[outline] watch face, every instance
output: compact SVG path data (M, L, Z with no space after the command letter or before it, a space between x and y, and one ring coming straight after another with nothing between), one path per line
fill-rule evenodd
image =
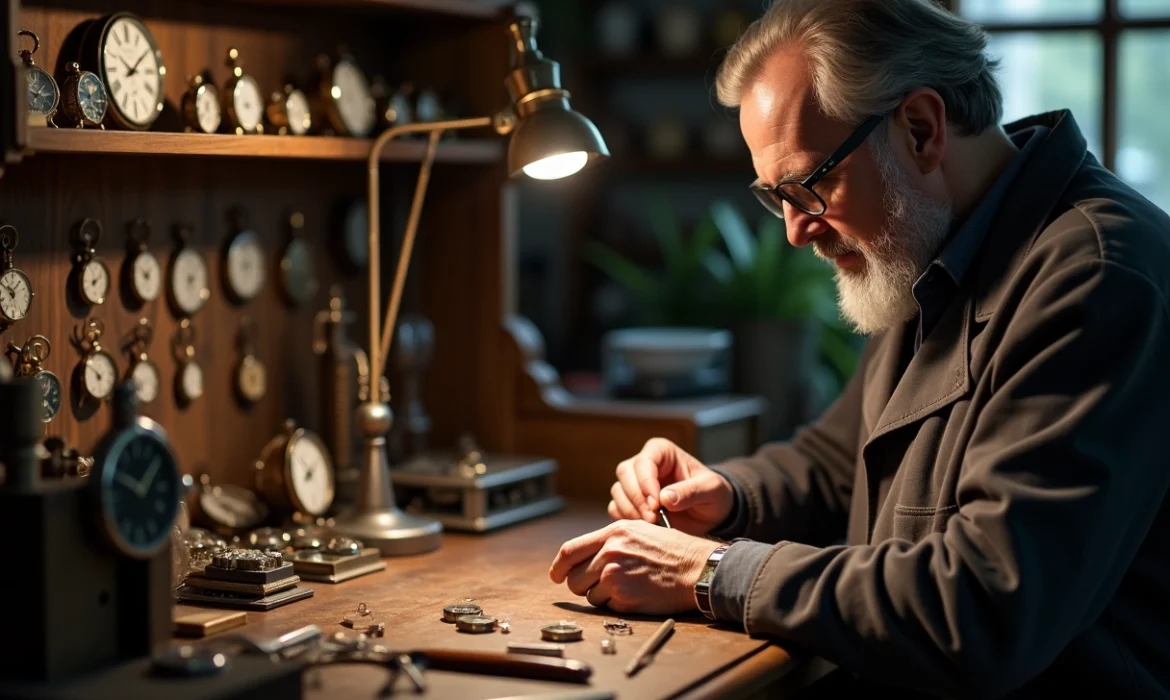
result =
M42 397L42 420L46 423L50 423L60 410L61 402L61 387L58 377L50 371L42 370L35 375Z
M161 437L140 428L132 428L116 435L110 448L101 461L99 495L103 520L108 537L123 554L144 559L156 553L168 542L171 528L179 511L181 477L173 455Z
M332 466L325 448L315 434L304 432L291 441L288 454L289 484L295 497L294 504L301 510L310 515L321 515L330 507L334 496L334 482Z
M259 524L267 514L267 510L250 491L236 486L213 486L205 489L201 494L199 500L200 510L217 525L234 529L249 529Z
M129 15L118 15L111 20L103 33L101 47L100 76L109 87L110 96L115 112L127 126L140 129L148 128L157 118L163 109L165 70L153 36L141 21Z
M162 275L161 266L156 256L147 251L138 254L134 259L132 267L132 284L135 295L143 302L155 301L160 295L162 290Z
M369 257L368 232L369 224L368 211L365 202L356 202L346 211L343 234L345 255L348 263L357 268L363 268L368 265Z
M237 123L240 129L247 133L254 133L260 124L263 116L264 102L257 84L251 76L243 76L236 81L232 94L233 106Z
M30 114L49 116L55 112L59 101L59 92L56 83L48 73L39 67L31 66L26 70L27 92L27 106Z
M183 366L180 376L180 384L181 394L187 402L194 401L202 396L204 388L204 376L200 365L194 362L189 362Z
M318 291L319 284L316 276L314 263L309 245L302 238L295 238L289 242L281 262L282 280L286 295L297 304L302 304L312 299Z
M216 90L211 85L202 85L197 90L195 98L195 109L198 125L201 131L210 134L214 133L218 130L221 123L221 107Z
M88 395L94 399L101 400L108 398L112 393L115 387L118 372L113 358L107 353L103 351L88 354L83 362L83 387Z
M293 89L287 96L285 104L287 117L289 124L289 130L292 134L301 135L307 134L312 124L310 103L302 91Z
M260 292L265 280L264 254L257 236L249 230L236 235L230 245L227 254L227 271L226 278L230 291L241 301L251 300Z
M158 396L161 382L159 372L154 363L147 360L143 360L135 363L131 373L138 399L141 404L148 404L154 401Z
M91 305L102 305L108 296L110 285L110 277L108 269L101 260L93 259L86 263L82 269L80 278L82 297Z
M335 65L333 72L333 96L342 124L349 135L361 137L367 136L372 129L376 119L376 110L367 79L352 61L342 60Z
M191 316L203 308L210 296L208 268L202 255L192 248L185 247L176 255L171 268L171 295L178 310L186 316Z
M106 90L100 79L96 74L87 71L81 73L77 86L78 94L78 104L84 117L92 124L100 124L104 118L108 106Z
M31 306L32 294L31 286L27 277L22 271L14 269L9 269L0 276L0 315L10 321L18 321L26 316Z
M266 393L266 371L264 365L251 356L246 356L242 362L238 371L237 384L240 395L246 400L252 403L260 401Z

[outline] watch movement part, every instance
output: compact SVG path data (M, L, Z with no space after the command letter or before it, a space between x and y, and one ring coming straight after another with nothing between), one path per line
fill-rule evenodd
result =
M443 608L443 612L442 621L450 623L456 623L459 618L463 616L474 615L480 615L484 612L479 605L471 604L453 604Z
M583 640L583 630L578 624L563 621L556 624L548 625L541 629L542 640L554 642L568 642Z
M481 634L494 632L498 622L497 618L483 615L465 615L457 618L456 623L457 629L462 632L477 634Z

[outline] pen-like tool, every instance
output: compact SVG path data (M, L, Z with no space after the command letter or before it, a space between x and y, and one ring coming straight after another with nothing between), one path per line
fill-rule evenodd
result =
M658 514L659 518L657 524L668 529L673 529L671 524L665 508L661 507L658 510Z
M641 647L633 658L625 668L626 676L632 676L636 673L650 661L672 633L675 623L674 619L667 619Z

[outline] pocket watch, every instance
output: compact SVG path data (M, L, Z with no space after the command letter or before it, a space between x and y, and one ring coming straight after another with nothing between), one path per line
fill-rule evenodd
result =
M170 262L170 278L168 286L168 296L176 315L187 317L192 316L203 308L210 297L209 272L205 258L197 249L189 245L190 228L180 227L175 232L178 246Z
M58 413L61 406L61 386L58 377L52 372L43 368L43 363L51 352L51 344L45 336L37 334L31 337L22 348L9 342L7 353L14 356L15 377L33 377L38 385L42 399L42 421L49 424Z
M40 44L39 37L31 31L22 30L17 35L30 37L33 42L33 49L21 49L19 53L25 67L28 118L30 123L36 123L40 125L55 126L54 117L60 104L60 92L56 82L50 73L36 65L32 57L39 49Z
M99 318L90 317L87 321L84 331L79 327L75 329L75 342L84 353L79 366L81 388L84 397L97 401L108 399L113 394L117 381L118 374L116 362L112 356L101 347L100 339L104 332L104 324Z
M128 349L132 357L131 364L127 373L127 379L133 382L139 404L149 404L157 398L160 390L161 380L158 368L148 357L147 350L153 338L153 329L148 318L142 318L132 331Z
M246 316L241 322L241 326L239 334L239 346L242 357L236 369L235 386L237 396L244 405L251 405L261 400L265 396L267 388L266 367L254 354L254 325Z
M223 484L213 485L208 474L202 474L199 478L200 486L196 496L196 521L209 526L216 532L223 533L254 529L268 517L268 509L264 502L251 490L237 485Z
M377 128L386 129L396 126L404 125L414 122L413 108L405 89L392 89L382 75L377 75L371 83L371 93L375 101L377 121Z
M3 262L0 274L0 333L28 315L35 294L32 290L31 283L26 274L13 266L12 254L19 241L19 235L16 228L7 224L0 227L0 248L3 252Z
M292 420L287 420L281 433L268 442L256 464L256 489L272 508L286 511L290 510L313 516L323 515L332 504L334 496L334 473L328 450L316 434L304 428L298 428Z
M222 112L218 91L213 84L205 80L204 75L196 75L190 79L189 86L182 99L182 110L186 131L208 134L217 133L222 120Z
M289 217L289 239L280 262L281 282L285 297L294 306L299 306L309 301L318 293L319 287L312 250L309 243L301 234L304 224L304 217L302 213L296 212Z
M262 289L266 276L264 252L257 234L247 228L247 217L241 212L235 212L235 218L237 231L228 242L225 254L225 282L229 296L238 303L244 303L253 299Z
M166 69L155 38L140 18L131 13L119 12L95 20L85 32L81 41L81 55L78 61L81 66L96 73L101 82L108 86L109 105L105 120L112 125L123 129L148 130L161 114L164 107Z
M229 130L237 134L252 134L263 133L264 101L259 87L254 78L244 73L238 62L239 54L238 49L230 48L228 53L227 66L231 68L233 77L228 81L221 96Z
M368 80L351 56L342 48L336 61L325 55L318 57L319 83L315 97L317 116L313 119L338 134L345 136L367 137L376 124L376 109Z
M156 256L146 248L151 233L149 226L143 218L139 217L130 223L127 228L128 263L123 267L125 288L140 305L156 300L162 293L163 284L161 264Z
M132 384L124 382L117 386L113 427L101 441L94 455L94 466L90 481L99 529L107 543L120 555L145 560L159 553L170 541L172 528L178 516L184 487L174 454L165 433L157 423L137 414L135 391Z
M305 94L290 84L286 84L283 91L273 93L266 110L269 122L279 134L303 135L308 133L312 125L311 107Z
M96 219L85 218L75 227L75 244L80 248L76 258L77 290L82 300L90 305L102 305L108 297L111 283L109 269L96 253L96 245L100 242L102 234L102 226Z
M177 369L175 381L175 392L179 403L185 406L189 405L202 396L204 389L204 376L201 366L195 361L196 349L194 345L195 335L189 319L183 318L180 323L173 344L174 355L177 363Z
M67 122L77 128L96 126L104 130L103 122L108 106L108 99L105 86L95 73L82 70L77 62L70 62L67 67L67 76L61 85L61 112Z

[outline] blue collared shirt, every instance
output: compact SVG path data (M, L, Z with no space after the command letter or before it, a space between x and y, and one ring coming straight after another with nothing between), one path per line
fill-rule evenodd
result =
M957 292L961 281L977 254L991 227L1005 195L1022 165L1042 140L1049 128L1038 126L1012 135L1012 140L1020 151L1000 175L979 203L914 284L912 291L919 307L918 324L914 345L915 354L927 335L937 322Z

